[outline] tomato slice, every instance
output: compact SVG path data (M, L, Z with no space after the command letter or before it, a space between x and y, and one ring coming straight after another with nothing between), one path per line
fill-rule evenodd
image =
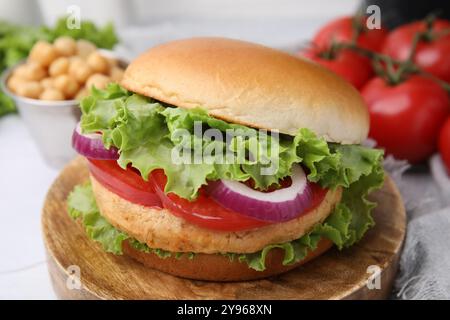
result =
M140 204L145 206L162 208L162 204L160 198L156 194L152 182L143 180L139 173L131 168L123 169L117 164L116 160L100 160L88 159L89 167L91 173L96 179L100 183L110 191L133 203Z
M103 185L109 190L131 202L151 207L166 208L173 214L182 218L190 223L197 225L204 228L222 231L242 231L260 227L275 223L255 219L238 213L223 207L207 194L204 188L200 188L198 197L193 201L186 200L173 193L164 194L164 190L167 180L163 170L154 170L151 174L148 181L144 181L138 172L131 168L124 170L119 166L115 160L95 160L89 159L89 167L92 175ZM327 191L316 184L312 183L313 199L311 206L307 209L305 214L319 205L323 200ZM282 181L282 185L285 187L289 186L290 181Z

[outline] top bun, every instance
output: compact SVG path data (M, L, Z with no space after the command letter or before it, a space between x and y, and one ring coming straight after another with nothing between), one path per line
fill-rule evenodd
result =
M226 121L269 130L277 130L283 134L295 135L300 128L308 128L328 141L346 144L361 143L367 136L369 128L369 118L367 108L356 89L336 75L318 65L277 50L259 45L241 41L221 38L193 38L166 43L153 48L140 56L129 65L122 81L122 85L129 90L181 108L202 107L212 116Z

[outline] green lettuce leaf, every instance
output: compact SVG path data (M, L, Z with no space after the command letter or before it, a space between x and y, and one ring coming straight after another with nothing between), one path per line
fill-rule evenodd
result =
M0 117L7 114L16 112L14 101L10 98L0 89Z
M117 254L122 254L122 242L128 238L126 234L120 231L115 228L101 216L92 193L91 184L76 186L74 190L70 194L68 198L68 211L70 216L75 219L80 219L87 233L88 237L95 241L100 243L105 251Z
M84 39L89 41L95 44L98 48L112 49L118 40L113 23L108 23L101 27L97 26L92 22L87 20L81 20L79 28L75 28L69 29L67 25L67 17L60 17L56 23L53 27L43 27L43 30L48 33L51 38L54 39L60 36L67 36L71 37L75 39Z
M172 256L177 259L179 259L184 256L191 260L194 258L195 254L191 252L173 252L161 249L157 249L151 248L144 243L142 243L136 240L137 239L130 238L129 241L130 245L137 250L147 253L154 253L160 258L164 259Z

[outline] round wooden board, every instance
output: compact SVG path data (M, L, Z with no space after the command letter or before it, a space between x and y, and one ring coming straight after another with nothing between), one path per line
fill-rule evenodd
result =
M242 282L222 283L195 281L179 278L145 267L129 258L106 253L95 243L87 237L84 230L68 216L66 198L75 185L87 181L88 171L83 158L77 158L66 167L51 187L47 195L42 214L42 228L48 256L48 266L54 289L58 297L64 299L382 299L388 297L397 270L400 252L405 234L405 212L401 197L391 178L387 177L384 187L372 195L372 199L379 204L373 214L377 225L369 231L362 241L350 248L342 251L333 248L320 257L294 270L279 276L262 280ZM381 270L381 289L369 289L366 284L371 273L366 272L371 265L379 266ZM81 285L80 289L74 288L69 266L79 266Z

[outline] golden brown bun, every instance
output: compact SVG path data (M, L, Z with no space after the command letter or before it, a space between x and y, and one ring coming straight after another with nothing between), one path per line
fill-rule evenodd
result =
M249 268L245 262L241 263L236 260L231 261L228 257L216 254L196 254L193 259L188 259L185 255L178 259L171 257L163 259L152 253L146 253L137 250L130 246L127 241L124 244L123 249L125 254L142 263L146 266L175 276L197 280L218 281L242 281L259 279L280 274L293 269L311 260L320 255L332 247L332 242L326 239L321 239L316 250L310 251L305 258L296 264L285 266L281 265L284 255L284 251L280 249L274 249L270 251L266 258L266 270L262 271L257 271Z
M229 232L206 229L190 223L164 209L146 207L127 201L109 190L101 184L91 175L92 188L100 211L103 217L110 222L113 226L152 248L157 248L173 252L190 252L211 254L228 252L245 253L250 253L258 251L271 244L288 242L299 238L311 230L317 223L321 223L327 218L341 198L342 189L329 190L321 203L309 213L289 221L269 225L251 230L235 232Z
M122 85L129 90L183 108L200 107L206 109L210 115L231 122L269 130L277 130L282 133L295 135L300 128L308 128L328 141L346 144L362 142L367 136L369 128L369 118L367 109L359 93L349 84L321 66L279 51L259 45L241 41L221 38L195 38L170 42L153 48L140 56L129 65L122 81Z

